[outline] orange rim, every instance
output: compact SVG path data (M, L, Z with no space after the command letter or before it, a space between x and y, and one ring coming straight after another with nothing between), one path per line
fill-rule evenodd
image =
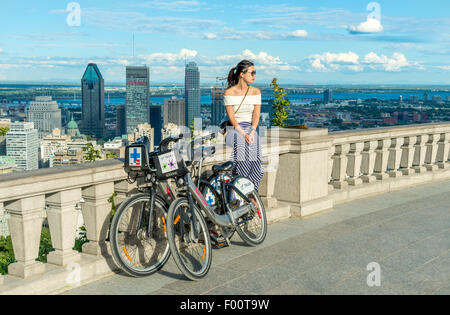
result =
M129 255L125 247L123 247L123 251L125 254L125 255L130 262L132 261L132 259Z
M203 249L202 259L204 262L205 258L206 250L206 245Z
M167 231L165 218L163 216L162 219L164 230L165 234Z
M178 215L174 221L174 225L175 225L179 222L180 218L180 215Z

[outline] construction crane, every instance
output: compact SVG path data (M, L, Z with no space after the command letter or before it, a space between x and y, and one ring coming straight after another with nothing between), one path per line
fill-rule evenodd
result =
M204 76L200 76L203 78L207 78L216 79L216 87L217 89L219 85L219 81L225 81L229 78L225 77L216 77ZM224 87L224 85L222 82L222 87Z

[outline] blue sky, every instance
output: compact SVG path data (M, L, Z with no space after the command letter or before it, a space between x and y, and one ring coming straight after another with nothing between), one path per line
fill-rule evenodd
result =
M125 82L125 65L144 64L150 65L152 82L183 82L185 60L198 62L202 83L213 82L216 76L226 76L229 70L242 59L249 59L255 62L257 71L256 83L269 84L273 77L277 77L280 83L319 84L371 84L450 84L450 1L426 1L404 0L371 2L351 0L295 1L236 1L184 0L180 1L158 0L126 1L108 0L76 0L80 8L80 26L72 25L78 20L67 18L78 15L68 9L69 1L44 0L33 2L0 0L0 81L42 81L79 82L88 62L97 62L107 84ZM135 53L133 58L133 33L135 38Z

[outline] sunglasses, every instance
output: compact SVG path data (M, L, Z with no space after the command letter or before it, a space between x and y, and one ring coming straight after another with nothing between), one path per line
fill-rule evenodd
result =
M256 75L256 71L254 71L250 72L251 75L254 76ZM244 72L246 73L249 71Z

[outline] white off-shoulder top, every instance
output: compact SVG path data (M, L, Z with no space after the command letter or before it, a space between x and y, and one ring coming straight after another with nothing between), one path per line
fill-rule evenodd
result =
M261 94L256 95L247 95L243 101L244 96L224 96L224 106L234 106L235 118L238 123L247 122L252 122L252 117L255 104L256 105L261 105ZM239 108L240 103L242 102L242 106ZM237 109L239 111L236 113Z

